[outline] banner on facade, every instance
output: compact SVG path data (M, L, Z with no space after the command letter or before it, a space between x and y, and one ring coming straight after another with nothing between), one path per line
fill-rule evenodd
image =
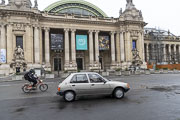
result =
M76 50L88 50L87 45L87 35L76 35Z
M6 49L1 49L0 53L1 57L0 62L2 63L6 63Z
M51 34L51 50L63 50L64 48L64 43L63 40L64 42L63 38L63 34Z
M109 36L99 36L99 50L109 50Z

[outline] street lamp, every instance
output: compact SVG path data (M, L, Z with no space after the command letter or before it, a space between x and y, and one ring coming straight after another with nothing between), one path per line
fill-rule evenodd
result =
M100 65L99 63L98 67L99 65L99 75L100 73L101 66L100 63L101 65L100 60L100 56L98 56L99 60Z
M57 59L57 64L58 76L59 78L60 74L59 75L60 72L60 66L59 68L60 64L59 62L61 61L59 61L61 50L55 50L56 55Z

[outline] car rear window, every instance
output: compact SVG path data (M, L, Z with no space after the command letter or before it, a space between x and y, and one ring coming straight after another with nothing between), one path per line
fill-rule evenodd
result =
M70 83L88 83L88 79L86 75L87 74L76 74L78 75L74 75L72 78Z

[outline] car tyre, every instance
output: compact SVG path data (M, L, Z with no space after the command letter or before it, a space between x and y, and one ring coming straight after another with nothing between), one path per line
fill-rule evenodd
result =
M65 92L64 96L64 100L68 102L71 102L75 100L75 93L72 91L68 91L66 92Z
M113 93L113 96L117 99L122 99L124 96L124 90L121 88L116 88Z

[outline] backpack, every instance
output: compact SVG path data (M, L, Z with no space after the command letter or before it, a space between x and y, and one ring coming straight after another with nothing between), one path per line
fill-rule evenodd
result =
M25 80L28 80L29 78L29 72L25 73L24 76Z

